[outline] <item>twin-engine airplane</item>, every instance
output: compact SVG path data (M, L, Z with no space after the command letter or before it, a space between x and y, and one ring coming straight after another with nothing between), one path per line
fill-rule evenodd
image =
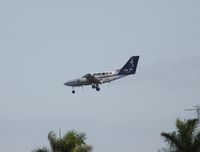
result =
M93 89L96 89L96 91L100 91L99 83L100 84L101 84L113 81L124 77L129 75L137 73L136 72L137 66L139 58L139 56L132 56L124 66L120 69L112 71L99 72L91 74L87 74L85 75L81 78L72 80L65 83L64 84L64 85L73 87L72 88L72 93L74 94L75 92L74 87L78 87L86 85L91 85Z

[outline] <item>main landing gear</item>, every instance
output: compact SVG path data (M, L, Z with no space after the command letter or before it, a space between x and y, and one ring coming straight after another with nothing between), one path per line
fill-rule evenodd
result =
M97 90L95 91L100 91L100 88L98 84L92 84L92 88L95 89ZM75 94L75 91L73 86L72 89L72 94Z
M96 91L100 91L100 88L98 84L95 85L94 83L92 86L93 89L96 89Z

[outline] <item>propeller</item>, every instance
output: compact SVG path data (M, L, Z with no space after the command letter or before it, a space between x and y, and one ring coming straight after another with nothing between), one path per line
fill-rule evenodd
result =
M193 111L197 109L195 109L185 109L185 111Z

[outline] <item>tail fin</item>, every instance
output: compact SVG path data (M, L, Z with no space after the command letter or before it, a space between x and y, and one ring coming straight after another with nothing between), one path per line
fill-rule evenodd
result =
M120 75L124 75L135 74L136 72L138 62L139 58L139 56L132 56L125 65L121 68L119 73Z

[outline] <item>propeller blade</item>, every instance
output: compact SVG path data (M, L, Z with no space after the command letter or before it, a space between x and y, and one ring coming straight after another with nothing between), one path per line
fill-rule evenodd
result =
M185 109L185 111L193 111L197 109L195 109Z

